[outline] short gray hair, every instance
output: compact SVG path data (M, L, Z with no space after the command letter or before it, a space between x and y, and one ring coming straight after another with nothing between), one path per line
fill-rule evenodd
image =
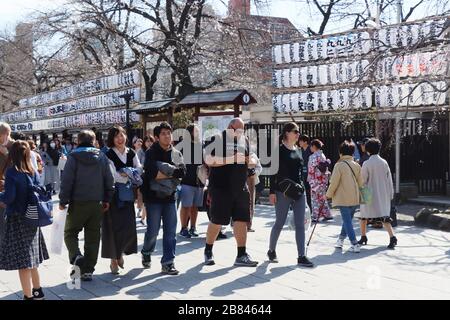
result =
M8 123L4 122L0 122L0 134L4 134L6 133L10 134L11 132L11 128Z
M86 144L93 145L95 140L96 140L96 136L94 132L91 130L82 130L78 135L78 143L81 144Z

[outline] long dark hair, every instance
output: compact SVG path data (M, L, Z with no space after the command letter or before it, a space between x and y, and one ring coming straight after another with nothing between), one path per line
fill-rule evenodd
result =
M296 123L292 122L288 122L283 126L282 131L279 137L279 144L281 144L286 138L287 133L288 133L295 129L299 129L298 125Z

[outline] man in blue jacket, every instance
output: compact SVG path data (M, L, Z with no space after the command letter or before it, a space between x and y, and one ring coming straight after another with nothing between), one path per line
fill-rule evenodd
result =
M69 254L70 263L74 266L71 276L75 276L78 267L82 281L91 281L97 261L100 241L100 231L103 212L107 211L114 192L114 180L107 157L98 149L94 147L95 135L90 129L79 132L78 139L79 145L68 156L66 165L62 175L61 190L59 195L60 201L60 210L64 210L68 204L68 213L64 233L64 238ZM84 229L85 240L84 257L81 253L78 242L78 235Z

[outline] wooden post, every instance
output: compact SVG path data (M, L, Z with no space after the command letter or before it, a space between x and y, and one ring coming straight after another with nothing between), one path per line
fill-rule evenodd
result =
M197 121L198 121L199 116L200 112L200 108L199 106L195 106L194 118L196 122Z
M168 122L172 127L173 125L173 108L171 107L169 107L168 111L168 115L167 120L168 118Z
M234 105L234 116L235 118L239 117L240 111L240 106L238 105Z

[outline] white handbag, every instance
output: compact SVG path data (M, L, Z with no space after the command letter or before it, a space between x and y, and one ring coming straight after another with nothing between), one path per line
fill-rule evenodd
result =
M62 251L62 246L64 242L64 232L65 224L67 216L67 209L62 211L58 209L54 210L53 217L53 223L51 227L51 235L50 248L50 252L54 254L61 255Z
M205 185L208 178L208 167L205 165L201 165L197 167L197 177L202 184Z

